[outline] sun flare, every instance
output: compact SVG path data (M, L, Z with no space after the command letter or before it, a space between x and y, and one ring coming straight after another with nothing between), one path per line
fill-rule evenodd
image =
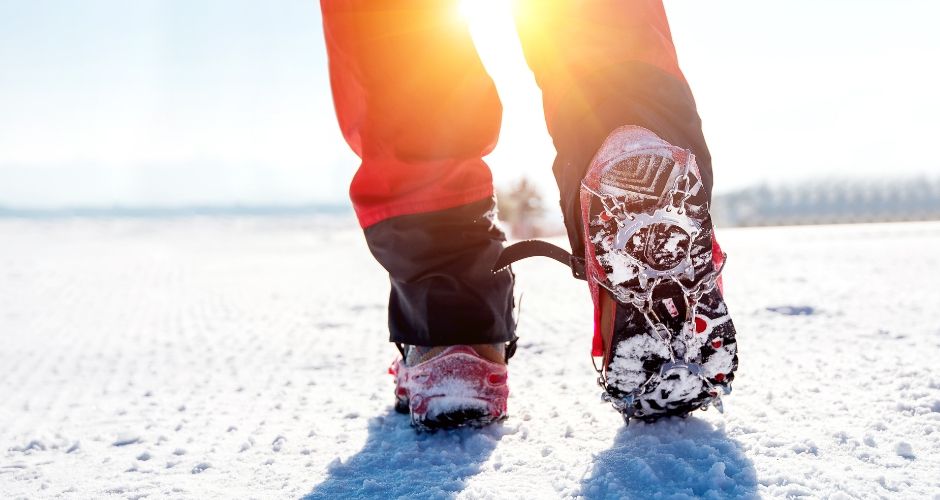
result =
M480 23L499 15L503 11L507 10L511 0L460 0L458 8L460 13L467 22L472 25Z
M460 0L458 7L459 13L468 26L480 56L487 67L491 71L495 68L518 64L519 59L515 52L522 53L517 48L519 43L513 18L512 0Z
M552 198L557 197L557 189L550 173L550 167L554 157L554 148L545 126L540 92L526 63L518 35L514 15L517 0L462 0L458 3L459 15L468 26L480 57L497 88L503 105L503 117L500 138L495 150L486 159L492 170L496 184L506 186L522 177L530 179Z

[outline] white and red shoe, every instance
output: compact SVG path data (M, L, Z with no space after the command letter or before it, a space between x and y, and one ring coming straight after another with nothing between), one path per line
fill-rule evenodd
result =
M507 400L509 393L507 382L508 375L503 344L470 345L433 347L403 346L403 357L396 360L388 370L395 378L396 411L410 414L412 425L420 430L431 430L466 426L481 427L505 418L507 411Z

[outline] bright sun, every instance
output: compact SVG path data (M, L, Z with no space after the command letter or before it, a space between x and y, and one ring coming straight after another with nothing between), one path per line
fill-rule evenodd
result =
M523 176L538 184L550 199L558 197L557 189L550 173L555 151L545 126L540 92L524 58L513 14L515 0L460 0L458 6L460 15L467 23L479 56L497 88L503 107L503 116L500 139L494 152L485 159L491 167L496 184L505 186Z
M460 0L459 5L459 10L461 14L471 25L478 24L499 15L500 11L505 11L510 0Z

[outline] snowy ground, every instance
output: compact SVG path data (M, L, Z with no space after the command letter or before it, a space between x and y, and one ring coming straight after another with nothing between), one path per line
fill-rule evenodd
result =
M520 350L511 364L510 419L485 430L416 435L391 408L391 379L384 373L395 352L384 340L386 282L382 271L372 262L358 232L310 218L0 221L0 497L298 498L388 497L429 498L684 498L689 497L940 498L940 223L773 229L724 230L718 235L730 255L725 290L738 328L741 363L734 393L726 399L726 415L700 411L692 418L624 428L619 416L600 401L589 361L590 306L586 288L551 261L529 261L517 266L523 300Z

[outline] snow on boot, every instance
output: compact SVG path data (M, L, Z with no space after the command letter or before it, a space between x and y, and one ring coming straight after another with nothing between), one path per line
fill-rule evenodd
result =
M729 392L737 364L735 331L721 294L719 274L725 258L715 240L705 192L693 153L674 146L641 127L620 127L609 136L594 157L581 186L582 219L586 239L585 269L595 306L595 356L603 356L598 382L605 389L604 397L628 420L633 417L649 420L672 415L683 416L696 409L714 405L721 411L720 396Z
M509 391L507 381L506 350L504 344L483 344L434 347L406 346L402 348L403 357L396 360L388 371L395 377L396 411L410 414L412 425L419 430L433 430L466 426L481 427L506 417Z

